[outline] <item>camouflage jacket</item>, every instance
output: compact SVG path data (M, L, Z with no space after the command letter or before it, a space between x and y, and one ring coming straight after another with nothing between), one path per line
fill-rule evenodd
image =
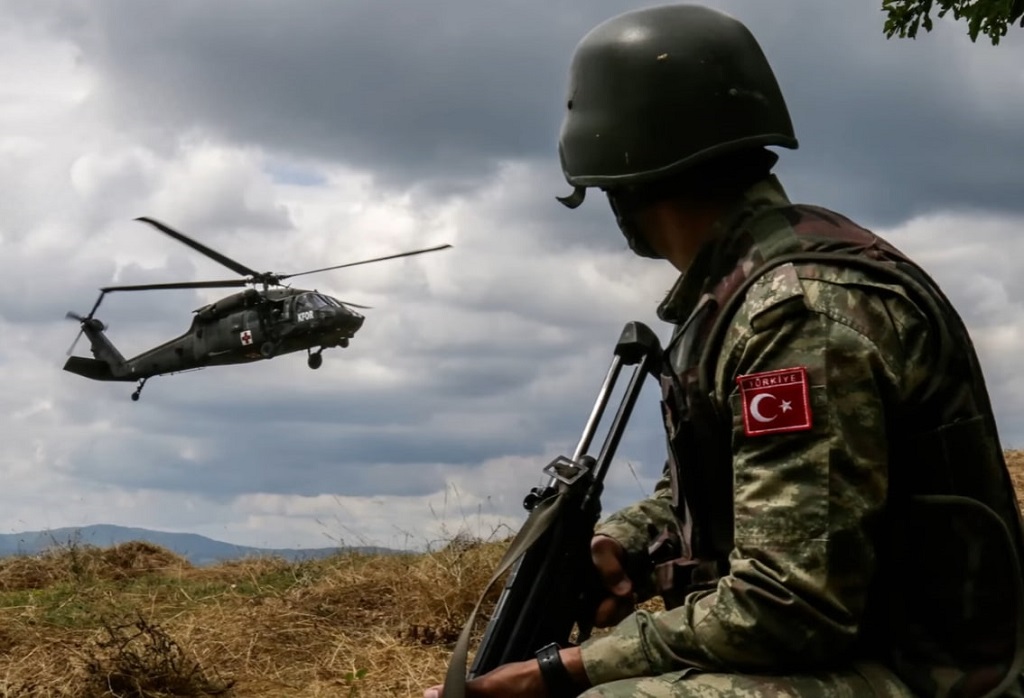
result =
M678 326L666 354L666 382L697 398L681 406L667 393L664 402L670 458L652 496L605 519L596 531L615 538L633 555L654 548L659 537L673 539L688 581L663 612L637 611L610 632L582 643L583 664L593 684L696 667L711 671L798 672L845 664L868 655L889 661L912 687L928 694L952 687L952 695L979 695L1021 669L1020 519L979 368L965 328L921 271L921 286L868 265L791 261L753 276L752 270L789 252L834 250L917 269L888 243L829 210L791 205L776 178L771 177L750 189L737 207L720 220L717 232L658 308L661 318ZM983 641L991 655L969 670L960 665L972 649L956 637L965 628L977 631L968 642ZM663 591L648 569L629 569L642 599ZM987 600L984 612L970 611L960 592L982 579L996 580L968 601ZM703 423L678 413L705 403ZM980 514L954 494L983 504ZM921 514L918 505L926 495L934 500ZM827 234L810 245L805 242L823 229ZM972 549L985 561L967 560ZM722 329L717 341L708 326Z

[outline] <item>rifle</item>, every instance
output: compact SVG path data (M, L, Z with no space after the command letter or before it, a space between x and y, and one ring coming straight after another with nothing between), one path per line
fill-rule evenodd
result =
M591 539L600 516L603 481L647 375L658 376L662 352L659 341L651 329L641 322L628 322L615 347L613 359L572 458L557 457L542 470L550 479L544 487L533 487L522 503L530 513L509 547L466 622L449 663L443 691L444 698L464 698L466 681L507 663L533 658L538 650L551 643L568 647L574 625L577 629L577 644L590 636L596 606L605 593L590 554ZM508 569L512 570L487 626L468 676L466 670L470 633L485 595ZM591 442L624 365L636 366L597 458L589 455Z

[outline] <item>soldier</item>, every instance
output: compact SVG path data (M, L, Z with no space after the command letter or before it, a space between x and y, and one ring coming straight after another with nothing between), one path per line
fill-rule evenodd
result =
M742 23L700 6L672 5L623 13L585 35L574 54L559 148L563 172L575 192L560 200L572 209L582 204L588 187L605 191L619 227L636 255L670 261L682 274L658 311L675 328L665 353L662 386L669 459L653 495L604 519L592 543L593 559L609 590L595 620L611 632L533 660L506 665L468 683L469 696L747 697L762 696L1024 696L1024 606L1022 525L981 371L965 326L933 281L894 246L836 212L791 202L772 170L778 156L765 146L798 147L791 120L774 75L758 43ZM635 603L659 595L665 600L665 611L636 610Z

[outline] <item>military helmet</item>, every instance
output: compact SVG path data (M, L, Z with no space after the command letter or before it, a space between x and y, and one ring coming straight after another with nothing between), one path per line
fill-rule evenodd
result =
M560 200L572 208L582 203L586 187L612 188L639 185L673 175L722 154L759 146L776 145L795 149L798 144L780 88L759 44L744 24L721 12L697 5L675 4L627 12L597 25L580 41L571 60L569 89L559 141L559 152L563 173L576 192Z

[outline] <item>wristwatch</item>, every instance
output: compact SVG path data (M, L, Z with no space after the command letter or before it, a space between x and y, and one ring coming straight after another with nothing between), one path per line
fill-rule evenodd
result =
M552 642L536 652L536 656L538 661L543 679L552 698L563 698L577 696L580 691L562 662L559 651L561 647L556 643Z

